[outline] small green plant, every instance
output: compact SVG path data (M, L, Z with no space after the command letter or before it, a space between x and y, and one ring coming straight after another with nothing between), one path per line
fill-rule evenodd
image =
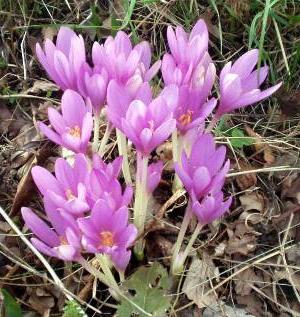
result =
M87 316L83 310L80 306L76 301L68 301L64 308L64 313L62 317L87 317Z
M171 298L166 296L169 285L169 281L167 272L160 263L154 263L151 267L140 267L123 285L134 295L128 296L130 300L124 298L118 308L117 316L124 317L138 316L142 317L149 316L164 316L166 311L169 307ZM134 303L145 311L144 313L130 303L130 301Z
M1 290L4 300L4 305L5 317L22 317L22 314L21 309L19 304L12 296L7 290L3 289Z

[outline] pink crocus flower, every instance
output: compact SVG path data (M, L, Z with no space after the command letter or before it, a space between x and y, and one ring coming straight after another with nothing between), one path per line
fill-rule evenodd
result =
M195 25L192 30L190 34L186 33L181 26L177 26L174 33L173 27L169 26L167 30L167 37L170 50L175 63L178 65L186 65L187 68L196 66L199 62L207 50L208 46L208 31L204 20L200 19Z
M50 77L62 90L70 89L77 90L77 82L82 65L86 62L86 58L84 41L81 35L78 35L68 27L61 27L57 35L56 45L47 38L44 44L44 51L38 43L36 46L36 53L39 60Z
M22 216L28 228L35 234L37 238L31 238L31 243L41 252L49 256L58 258L67 261L76 261L80 258L81 246L81 236L76 221L71 217L66 218L57 210L53 204L45 201L45 210L51 224L51 228L30 209L25 207L21 209Z
M113 79L127 88L130 93L134 95L139 86L144 82L152 79L158 71L160 67L160 61L158 61L150 68L151 56L151 50L148 42L141 42L133 48L129 36L122 31L119 31L114 39L112 36L108 37L104 44L100 45L99 43L95 42L92 49L92 58L95 66L101 68L105 68L108 74L109 81Z
M108 81L108 74L105 68L98 69L97 67L92 68L88 65L84 64L81 68L77 82L77 90L85 99L89 100L92 105L95 115L99 115L100 111L104 106L106 102L106 98Z
M72 166L65 160L61 158L57 159L55 163L55 176L51 174L48 170L39 166L32 167L32 175L35 183L42 195L44 197L56 207L54 208L59 208L77 217L90 209L87 199L86 181L89 171L88 162L83 154L77 154L75 157L74 166Z
M233 63L229 61L223 68L220 75L220 103L216 115L219 118L224 114L234 110L260 101L268 97L278 90L282 84L282 82L265 90L261 91L259 87L265 80L268 74L268 66L263 66L258 70L253 70L258 61L259 52L256 48L244 54Z
M223 197L222 188L224 184L226 175L230 166L229 159L224 164L226 152L225 146L216 147L213 136L210 134L205 134L198 137L198 138L193 145L189 156L183 151L181 159L181 166L177 163L175 163L175 168L176 172L192 199L192 209L199 221L203 224L208 223L220 217L223 213L227 211L231 203L231 197L224 202L223 201Z
M110 256L113 263L118 269L124 271L129 263L131 252L128 248L132 245L137 235L137 231L134 225L128 223L128 210L126 206L124 206L118 209L113 209L104 199L99 199L92 210L90 216L76 220L83 235L82 242L83 247L90 253L95 253L106 254Z
M105 199L110 206L114 209L120 208L123 206L127 206L131 201L133 193L132 187L127 185L123 193L121 185L117 178L120 172L122 161L122 157L118 157L111 163L106 164L96 155L94 155L93 160L93 167L90 173L88 174L86 183L87 185L87 197L91 210L99 198Z
M121 118L121 131L132 141L136 148L141 154L146 155L150 154L152 150L153 150L167 139L174 130L176 126L176 121L173 117L173 114L164 96L160 95L147 104L140 100L135 100L131 102L126 113L125 118ZM177 92L176 87L174 87L175 92Z
M165 84L174 84L178 85L180 91L179 96L178 105L174 113L177 123L177 127L180 134L184 134L188 131L199 126L209 116L216 105L216 99L208 100L216 75L216 70L207 51L208 45L208 34L206 26L203 20L199 20L194 27L191 33L187 34L181 27L177 27L175 33L171 27L168 28L168 43L172 54L165 54L162 63L162 73Z
M58 144L77 153L86 153L93 127L93 120L92 115L88 109L82 97L74 91L70 90L66 90L62 97L61 106L62 114L53 108L48 108L48 114L50 123L53 129L50 128L43 123L39 122L39 127L42 133L53 142Z

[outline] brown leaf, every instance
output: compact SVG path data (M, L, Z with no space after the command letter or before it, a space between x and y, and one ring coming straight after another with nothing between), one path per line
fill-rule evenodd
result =
M250 295L242 295L244 296L238 295L236 298L238 304L241 305L245 306L245 310L249 313L255 316L263 316L267 317L265 314L265 310L264 310L262 301L256 296L252 294Z
M255 273L253 268L250 268L243 271L239 274L237 276L235 282L235 290L238 295L244 295L242 296L248 295L251 293L252 289L252 287L257 279L257 277Z
M256 243L257 239L254 234L248 234L241 237L236 236L230 229L227 229L228 234L229 238L226 249L226 253L230 255L231 254L239 253L243 255L247 255L251 252L255 250L256 246Z
M297 90L287 91L283 86L277 93L276 95L278 100L278 103L280 107L283 114L291 117L296 115L300 113L300 90Z
M290 177L285 179L283 183L282 193L281 194L282 198L291 198L295 199L298 204L300 204L300 177L296 174L294 174L294 175Z
M239 175L236 177L236 181L239 188L243 191L252 187L256 186L257 182L257 178L255 173L248 173L246 174ZM244 163L240 163L241 170L239 171L244 172L245 172L249 170L253 170L253 168L250 164Z
M187 270L187 275L183 285L182 291L186 294L189 299L195 302L199 308L201 308L209 306L216 302L216 295L212 292L204 297L204 294L211 289L209 281L211 279L216 278L218 279L219 274L219 270L215 266L208 254L203 253L203 259L199 259L196 257L194 257L190 267L188 271Z
M19 210L22 206L26 205L27 201L31 198L34 187L33 178L32 180L31 170L35 165L40 164L45 162L48 157L52 154L52 150L46 143L39 151L36 156L32 156L30 160L27 161L26 171L18 185L16 194L13 203L11 210L10 216L14 216Z
M263 212L265 209L265 203L266 203L264 198L263 195L258 192L254 192L250 193L245 193L245 194L240 196L239 199L244 210L244 211L255 210L261 212Z
M263 152L263 157L267 165L273 164L275 160L275 156L273 154L272 149L269 144L263 142L263 138L251 128L247 125L245 125L245 130L249 136L254 138L255 140L254 146L256 150L258 153Z
M12 118L12 114L5 103L0 101L0 133L3 134L7 133L8 131L8 129L11 123Z
M59 89L59 87L53 83L49 81L37 80L32 84L34 85L24 92L22 93L27 94L37 94L41 92L56 91L60 90Z

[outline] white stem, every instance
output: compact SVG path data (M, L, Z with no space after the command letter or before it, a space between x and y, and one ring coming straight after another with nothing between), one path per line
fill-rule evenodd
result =
M108 121L106 128L106 129L100 144L99 154L102 158L105 152L105 148L109 139L111 133L113 128L112 124L109 122Z
M180 229L176 242L174 246L173 255L172 254L171 268L172 274L177 274L182 269L178 262L182 263L179 259L179 252L183 242L185 234L191 219L191 203L189 200Z
M143 156L138 152L137 159L137 168L136 187L134 207L134 223L138 230L138 233L141 234L144 230L146 219L148 200L149 196L147 193L147 185L148 163L148 156ZM135 253L138 258L141 259L143 258L143 254L144 242L141 238L136 244L134 250Z
M182 259L182 263L183 265L190 252L194 243L198 236L203 226L198 222L197 226L194 231L189 241L188 245L187 245L183 254L181 258Z
M109 259L108 259L107 255L103 254L97 254L97 258L103 271L105 276L109 281L111 285L114 285L115 289L118 289L119 287L111 270L110 267Z
M127 185L131 185L132 183L130 172L128 156L127 143L126 136L118 129L116 129L117 139L119 154L123 156L122 169L123 174L125 181Z
M182 139L178 134L177 130L175 130L172 134L172 147L173 161L174 163L178 163L181 167L181 155L183 147L182 140ZM172 187L173 194L174 193L183 187L183 184L175 172L175 174Z
M94 133L92 149L94 153L97 153L99 144L100 125L100 114L95 113L94 118Z

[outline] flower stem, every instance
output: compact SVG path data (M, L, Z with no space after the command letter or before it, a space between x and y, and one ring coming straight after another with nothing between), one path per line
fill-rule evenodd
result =
M182 259L182 263L183 265L190 252L193 245L201 230L203 226L202 224L198 222L198 223L190 239L188 244L185 249L181 258Z
M174 246L173 255L172 254L171 269L173 276L182 270L181 259L180 261L181 256L179 253L185 234L192 216L191 207L191 201L189 201L184 216L176 242Z
M183 146L182 141L180 135L178 138L178 133L176 129L172 134L172 146L173 162L178 164L181 165L181 160L180 158ZM183 184L175 172L172 189L173 193L175 193L175 192L183 187Z
M112 124L108 121L105 132L101 141L99 150L99 154L102 158L105 152L105 148L109 139L111 133L113 128Z
M99 142L100 122L100 115L99 113L95 113L94 118L94 134L92 148L92 149L95 154L98 150Z
M132 183L130 172L128 156L127 143L126 136L118 129L116 129L117 139L119 154L123 156L122 169L123 174L125 181L127 185L131 185Z
M141 234L144 230L146 218L147 210L148 199L147 188L148 161L148 156L142 156L142 154L138 152L137 155L137 168L136 187L134 207L134 223L138 230L138 233ZM140 239L136 244L134 248L135 255L139 259L143 259L144 240Z
M117 284L116 285L104 274L95 268L87 261L83 258L82 258L78 261L82 266L83 268L98 279L104 284L110 288L111 290L110 292L114 299L119 300L119 296L121 292Z
M119 287L112 272L110 267L110 263L108 258L107 255L103 254L97 254L97 260L99 261L101 269L102 269L105 276L112 286L113 284L115 288L116 289L120 288Z

